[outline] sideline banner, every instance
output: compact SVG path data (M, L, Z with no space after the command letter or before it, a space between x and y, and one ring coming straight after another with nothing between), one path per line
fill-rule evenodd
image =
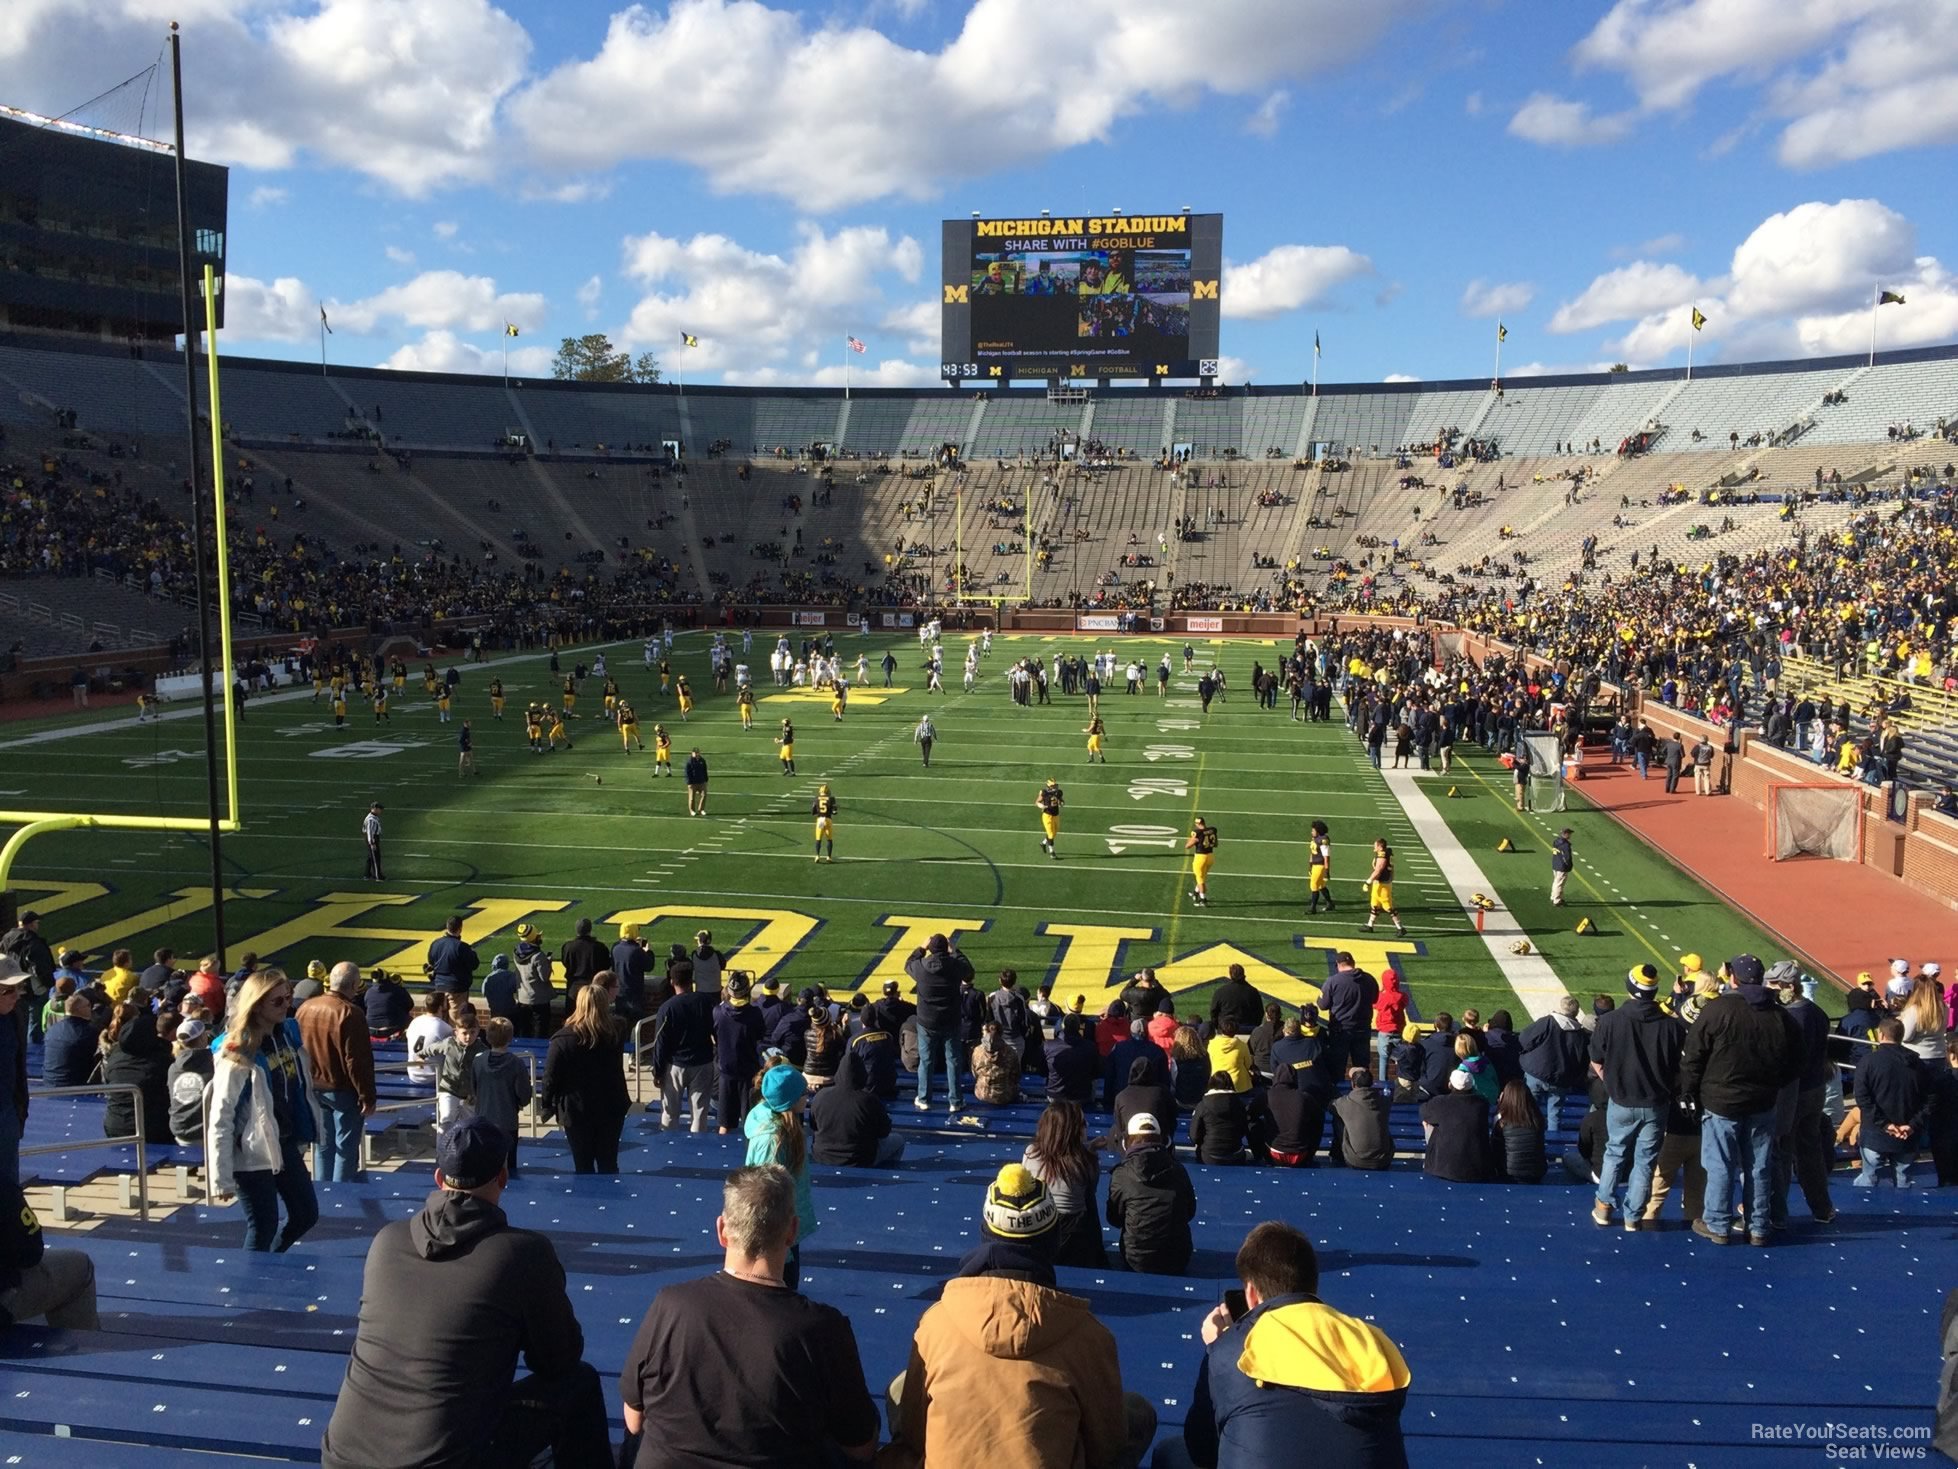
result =
M822 627L826 625L826 614L821 612L796 612L795 617L796 626Z
M1202 616L1192 616L1187 619L1187 631L1191 633L1220 634L1225 630L1222 617Z
M1111 614L1082 614L1077 616L1076 622L1077 630L1090 632L1121 631L1124 625L1124 618Z

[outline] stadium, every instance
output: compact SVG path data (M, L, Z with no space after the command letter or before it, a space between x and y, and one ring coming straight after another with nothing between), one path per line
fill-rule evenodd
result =
M358 366L305 360L231 350L244 213L217 163L9 109L0 153L0 1005L18 1094L0 1118L1 1171L26 1224L0 1250L7 1464L668 1464L1323 1464L1778 1465L1863 1456L1938 1463L1956 1446L1950 1187L1958 1178L1949 967L1958 891L1958 342L1813 355L1379 382L1319 380L1230 382L1228 211L944 219L935 386L863 386L817 373L769 385ZM1026 1303L1077 1323L1070 1345L1000 1347L960 1314ZM802 1298L798 1316L731 1295L716 1330L700 1284ZM463 1217L502 1242L450 1252L441 1235ZM418 1329L400 1302L459 1299Z

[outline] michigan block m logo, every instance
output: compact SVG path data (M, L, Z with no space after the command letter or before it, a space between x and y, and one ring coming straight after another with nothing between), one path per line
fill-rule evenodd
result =
M1192 282L1192 300L1219 300L1218 281L1214 280L1197 280Z
M962 284L958 285L946 285L943 289L943 304L969 304L969 286Z

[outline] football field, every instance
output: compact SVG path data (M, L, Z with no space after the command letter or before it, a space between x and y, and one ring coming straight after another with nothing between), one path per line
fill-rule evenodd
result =
M520 711L560 689L543 653L464 665L452 723L442 724L415 675L383 725L356 702L344 729L303 689L253 700L239 730L245 831L224 840L228 958L252 951L297 973L312 959L379 964L419 979L426 944L453 913L485 957L512 947L518 922L536 922L554 951L583 916L609 944L621 922L641 922L657 956L703 929L756 978L873 992L931 932L956 932L987 988L1002 967L1099 1011L1137 967L1151 965L1188 1015L1232 962L1273 999L1309 1001L1342 948L1368 969L1401 968L1419 1012L1518 1006L1504 973L1384 779L1371 769L1340 717L1315 725L1254 705L1250 669L1281 651L1260 640L1197 641L1198 666L1223 665L1231 691L1205 715L1176 640L1123 639L1115 651L1149 665L1143 693L1104 692L1107 764L1086 763L1086 698L1053 692L1051 705L1015 706L1004 675L1016 657L1094 650L1093 639L996 636L973 692L960 688L966 634L945 641L946 693L927 693L917 638L838 637L852 691L845 720L833 721L827 691L774 688L766 664L773 633L755 637L755 728L743 732L733 695L713 692L704 633L677 641L674 660L700 701L684 724L631 643L604 649L650 747L656 720L672 732L676 775L656 779L651 753L625 752L589 679L568 728L575 747L537 756L527 748ZM25 848L11 884L51 939L103 957L115 947L199 955L209 946L209 858L199 837L99 831L41 836ZM1543 904L1544 953L1570 988L1618 990L1626 965L1702 943L1710 955L1754 933L1730 911L1599 816L1582 814L1581 856L1614 865L1554 919ZM12 730L1 741L13 805L149 814L198 814L204 793L201 719L182 705L143 725L128 711ZM1489 877L1491 892L1534 920L1548 873L1538 828L1512 825L1500 772L1484 757L1475 771L1420 783ZM1405 939L1384 922L1368 933L1362 883L1376 836L1393 844ZM1305 838L1314 818L1332 829L1337 912L1306 915ZM1208 906L1193 903L1186 838L1198 814L1221 833ZM359 823L371 800L384 803L386 881L366 881ZM815 862L810 807L822 783L837 799L835 862ZM1056 857L1043 852L1035 793L1052 776L1066 794ZM696 745L710 763L707 817L688 817L680 767ZM784 774L774 742L784 716L796 723L796 775ZM472 721L477 774L458 775L456 733ZM1593 900L1602 935L1568 938L1569 920ZM912 734L927 711L939 735L927 770ZM1633 900L1677 911L1642 934ZM1168 651L1176 669L1166 698L1155 694L1154 665ZM491 720L487 683L501 676L511 709ZM1523 852L1492 858L1495 836L1508 834ZM899 659L892 688L881 686L885 647ZM597 650L561 654L565 670ZM854 684L859 652L872 677Z

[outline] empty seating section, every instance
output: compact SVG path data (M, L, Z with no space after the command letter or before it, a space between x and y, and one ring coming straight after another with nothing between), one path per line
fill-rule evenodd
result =
M997 390L989 400L975 441L965 447L968 458L976 459L1036 455L1049 452L1050 444L1057 434L1076 435L1080 430L1086 405L1081 402L1050 402L1043 393Z
M1405 429L1419 395L1410 392L1376 393L1330 393L1320 392L1311 438L1314 443L1329 444L1336 454L1355 456L1389 453L1406 441Z
M1486 389L1423 392L1416 401L1403 431L1403 442L1409 444L1427 444L1452 430L1467 433L1492 396Z
M905 398L870 398L855 396L850 403L848 421L841 448L847 452L867 456L897 455L906 446L908 429L914 409L912 400Z
M1667 377L1639 379L1607 385L1587 411L1577 419L1567 438L1581 449L1595 440L1604 452L1612 452L1626 436L1646 426L1660 407L1680 386L1677 380Z
M1240 406L1241 400L1235 398L1209 399L1184 398L1175 401L1173 444L1191 445L1196 458L1214 459L1243 449L1243 419Z
M1842 385L1848 401L1816 409L1816 425L1805 437L1805 442L1835 443L1886 440L1891 426L1906 423L1919 432L1930 432L1938 420L1958 420L1958 358L1902 364L1880 363Z
M896 446L901 453L929 454L949 443L964 447L971 425L974 403L968 395L931 394L915 403L901 442Z
M479 384L440 382L402 376L366 375L341 381L340 385L389 445L488 448L516 427L515 414L499 381L487 378Z
M1520 385L1511 385L1481 418L1477 436L1493 440L1503 454L1510 456L1542 455L1557 452L1557 446L1577 440L1577 425L1606 388L1596 384L1537 388L1529 385L1527 379Z
M558 451L614 449L629 445L651 445L655 453L662 442L682 439L677 396L668 392L532 384L511 390L541 447L554 443Z
M1807 410L1818 407L1821 397L1849 375L1845 370L1834 370L1694 378L1666 408L1662 416L1669 431L1663 442L1667 450L1682 451L1693 446L1690 435L1697 429L1704 437L1699 447L1726 447L1731 432L1745 440L1757 432L1765 438L1786 430Z
M813 443L835 444L842 398L840 394L802 397L766 396L755 400L754 433L759 452L807 450Z
M775 444L763 445L758 436L755 402L751 397L697 393L691 396L683 395L675 405L682 421L690 431L684 437L687 453L697 455L714 442L726 442L738 454L774 452Z
M183 396L144 361L124 355L105 356L62 353L0 345L0 378L14 383L19 391L40 399L53 408L74 410L80 429L137 436L182 435L186 428ZM164 369L181 373L180 361Z
M1089 436L1112 450L1124 450L1138 457L1155 458L1167 447L1168 439L1164 431L1165 401L1161 397L1111 393L1103 393L1094 403Z
M1240 448L1247 456L1267 456L1273 450L1288 458L1295 454L1308 400L1294 392L1281 395L1247 396L1244 402L1244 424Z
M227 363L221 367L220 402L223 417L234 432L247 436L320 439L346 430L351 410L347 401L319 371L292 372ZM208 406L208 390L200 380L199 410L202 414Z

